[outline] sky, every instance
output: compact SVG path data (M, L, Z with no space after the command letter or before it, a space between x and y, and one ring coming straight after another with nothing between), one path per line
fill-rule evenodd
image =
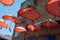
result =
M17 16L18 13L17 13L20 8L21 4L24 0L14 0L14 4L10 6L5 6L4 4L0 3L0 19L5 20L1 18L3 17L1 16L4 16L6 14L11 14ZM0 34L7 35L13 36L11 35L13 35L13 30L15 26L15 23L11 22L10 20L6 20L6 21L8 25L11 29L12 31L10 32L8 27L7 29L5 28L0 29Z

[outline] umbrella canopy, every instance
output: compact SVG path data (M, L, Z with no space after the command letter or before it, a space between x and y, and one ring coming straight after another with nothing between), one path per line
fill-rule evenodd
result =
M39 12L34 9L30 8L22 8L24 9L20 9L18 12L19 15L32 21L34 21L40 17L41 16Z
M41 30L41 28L35 25L29 24L26 25L27 29L29 29L33 31L33 32Z
M49 13L55 16L60 17L60 0L50 0L47 4L46 8Z
M6 20L11 20L13 22L18 24L22 22L21 21L20 18L14 16L10 14L8 14L1 17Z
M49 28L58 26L57 22L56 22L53 20L46 20L41 23L44 27L48 27Z
M3 21L5 20L0 20L0 26L5 27L3 28L8 28L8 24Z
M12 22L16 22L14 23L19 24L22 22L20 18L16 17L13 17Z
M13 18L12 19L13 15L9 14L7 14L1 17L6 20L12 20Z
M14 0L0 0L0 2L7 6L11 6L14 2Z
M26 33L27 35L27 30L25 28L21 27L15 27L14 30L15 32L22 33Z

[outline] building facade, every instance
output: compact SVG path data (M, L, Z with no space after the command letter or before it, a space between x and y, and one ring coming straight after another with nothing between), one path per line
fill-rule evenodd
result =
M59 32L60 28L60 27L55 27L50 29L46 28L43 27L42 30L41 30L37 32L31 32L29 29L29 34L27 35L19 33L14 32L14 34L12 40L29 40L29 38L32 40L30 37L35 36L37 37L37 40L50 40L47 38L51 37L51 40L56 40L60 40L60 30ZM54 16L48 13L48 11L46 9L46 5L49 0L27 0L22 3L21 4L21 8L27 8L27 7L35 9L40 12L41 16L42 17L37 20L33 22L36 23L47 19L59 20L60 18ZM20 26L25 27L26 24L29 23L33 24L34 23L30 21L29 20L22 17L18 15L18 17L19 17L26 22L20 24L16 24L16 26ZM53 38L54 39L52 39L52 38Z
M12 37L8 35L6 35L0 34L0 40L12 40Z

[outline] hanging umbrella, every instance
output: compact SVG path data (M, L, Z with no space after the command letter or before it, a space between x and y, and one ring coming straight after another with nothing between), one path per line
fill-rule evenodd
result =
M21 23L21 19L17 17L13 17L12 21L18 24Z
M14 31L19 33L23 33L27 34L27 30L25 28L21 27L16 27L15 26Z
M60 0L49 0L46 6L47 11L51 14L55 16L60 17Z
M26 25L27 29L29 29L33 31L33 32L41 30L41 28L35 25L29 24Z
M10 14L8 14L1 17L6 20L11 20L13 22L18 24L22 22L21 21L20 18L14 16Z
M13 18L12 19L13 15L9 14L7 14L1 17L6 20L12 20Z
M14 2L14 0L0 0L0 2L7 6L11 6Z
M34 9L30 8L22 8L24 9L20 9L18 12L19 15L32 21L34 21L40 17L40 13Z
M8 28L8 24L5 22L3 21L5 20L0 20L0 26L6 28Z
M57 22L53 21L55 20L48 19L50 20L46 20L41 23L43 26L49 28L58 26Z

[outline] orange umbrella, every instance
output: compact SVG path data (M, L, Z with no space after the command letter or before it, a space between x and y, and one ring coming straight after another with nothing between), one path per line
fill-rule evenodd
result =
M29 24L28 23L26 27L31 30L33 31L37 31L41 30L41 28L35 25Z
M14 2L14 0L0 0L0 2L7 6L11 6Z
M16 17L13 17L12 21L18 24L21 23L21 22L20 18Z
M12 19L13 15L9 14L7 14L1 17L6 20L12 20L13 18Z
M40 23L45 27L48 27L49 28L58 26L57 22L56 22L53 20L49 20L51 19L47 20L46 20Z
M28 19L32 21L34 21L40 17L41 16L39 12L34 9L30 8L22 8L24 9L20 9L18 12L19 15L23 16L23 17Z
M25 28L21 27L15 27L14 30L16 32L22 33L26 33L27 35L27 30Z
M46 6L47 11L51 14L55 16L60 17L60 0L49 0Z
M8 28L8 24L3 21L5 20L0 20L0 26L5 27L3 28Z
M22 22L21 21L20 18L14 16L10 14L6 14L8 15L4 15L2 18L6 20L12 20L10 21L14 22L18 24Z

